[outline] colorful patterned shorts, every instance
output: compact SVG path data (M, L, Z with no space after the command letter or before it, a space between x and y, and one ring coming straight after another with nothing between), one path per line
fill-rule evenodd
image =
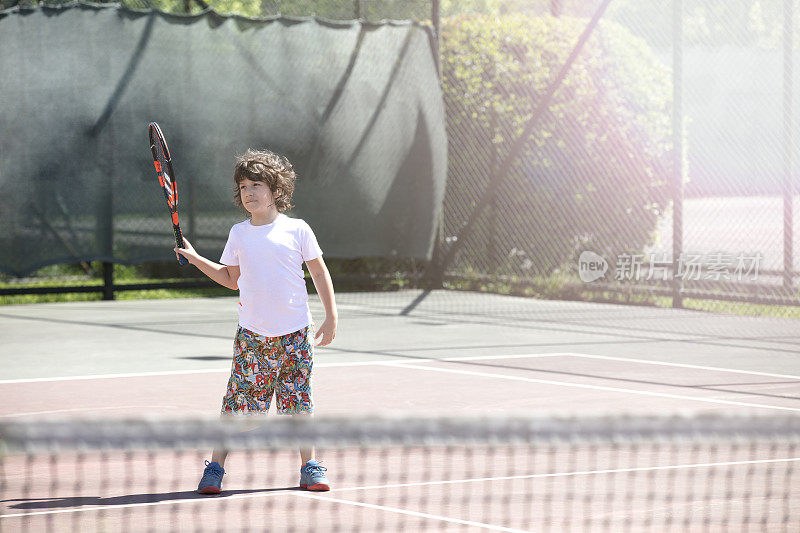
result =
M221 411L223 415L237 414L252 415L268 413L273 393L277 399L276 409L279 414L310 413L314 411L311 396L311 383L313 340L313 328L309 326L298 331L278 337L266 337L239 326L234 343L234 354L231 373Z

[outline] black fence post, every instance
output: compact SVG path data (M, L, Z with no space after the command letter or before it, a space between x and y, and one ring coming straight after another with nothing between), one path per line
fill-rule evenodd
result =
M488 207L488 218L487 222L488 240L488 246L487 251L489 268L492 275L496 274L500 266L498 259L497 234L497 195L493 194ZM498 147L490 141L491 151L488 176L494 176L498 160ZM493 140L497 133L497 124L498 120L497 113L494 107L491 107L489 111L490 123L490 134Z
M110 262L102 262L103 280L103 300L108 300L106 301L114 300L114 278L113 274L114 270L114 264Z
M113 300L113 271L114 249L114 215L113 164L103 170L107 171L106 178L102 180L98 187L101 191L96 214L96 236L104 259L102 266L104 283L103 300Z

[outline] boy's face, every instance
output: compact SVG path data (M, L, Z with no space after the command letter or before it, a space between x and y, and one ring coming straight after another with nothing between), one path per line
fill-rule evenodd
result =
M239 193L242 204L247 211L252 214L263 214L274 208L276 194L273 193L265 182L257 181L252 181L246 178L239 183Z

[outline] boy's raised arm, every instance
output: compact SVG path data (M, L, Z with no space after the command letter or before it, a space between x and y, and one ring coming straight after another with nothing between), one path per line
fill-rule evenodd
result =
M238 279L240 274L240 270L239 266L229 266L216 263L198 254L188 240L184 237L184 248L174 248L174 251L182 255L208 277L217 283L230 289L238 290Z

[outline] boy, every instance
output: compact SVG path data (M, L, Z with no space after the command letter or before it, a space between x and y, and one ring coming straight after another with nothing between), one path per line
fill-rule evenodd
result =
M235 162L235 203L250 213L250 219L232 226L219 265L198 254L186 239L184 248L174 250L217 283L240 292L238 329L234 343L234 355L231 375L221 409L223 415L267 414L274 391L279 414L310 415L313 411L310 386L312 365L313 330L302 266L305 261L327 315L313 338L323 337L318 346L328 345L334 339L338 320L332 282L313 231L304 221L287 217L282 212L290 208L296 176L291 165L286 159L267 151L249 150ZM309 490L330 490L330 484L324 473L327 469L314 460L314 447L300 450L302 464L300 486ZM197 490L204 494L220 494L227 449L214 449Z

